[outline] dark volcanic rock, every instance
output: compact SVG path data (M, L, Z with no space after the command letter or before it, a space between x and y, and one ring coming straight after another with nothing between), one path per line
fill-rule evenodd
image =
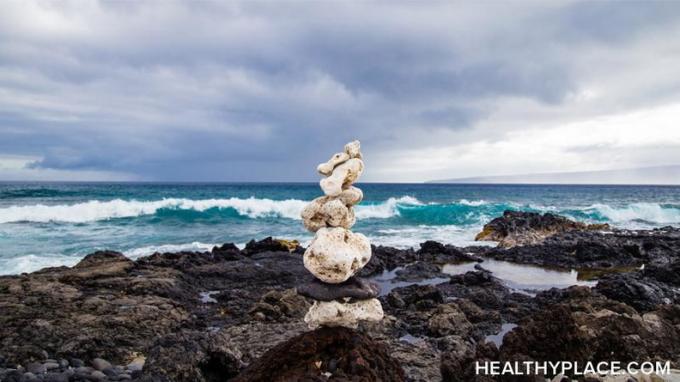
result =
M249 256L259 253L266 252L286 251L288 252L303 253L304 249L299 244L297 240L291 240L275 239L271 237L268 237L259 241L252 240L246 244L246 247L241 251L244 255Z
M680 329L677 325L678 318L671 318L678 310L678 306L667 306L660 310L641 315L628 305L600 296L583 287L571 287L572 292L564 296L567 298L558 303L546 306L538 313L529 317L516 328L506 335L500 350L500 359L505 360L524 360L555 361L568 359L579 363L589 361L595 362L616 360L623 363L634 361L640 362L661 359L670 361L676 366L680 360Z
M449 263L454 263L474 261L480 262L482 260L477 256L462 252L461 249L451 245L444 245L440 243L431 241L422 244L420 250L416 251L412 249L400 249L382 246L372 246L372 255L370 260L366 266L361 270L360 275L364 277L373 276L381 273L385 271L391 271L398 267L403 267L416 262L423 262L435 265L443 265Z
M317 300L324 301L330 301L348 297L354 299L369 299L377 297L380 292L380 288L377 283L358 277L352 277L345 282L338 284L330 284L322 282L316 278L297 287L298 294Z
M254 381L320 381L331 377L335 381L404 381L405 377L402 369L382 344L374 341L369 337L354 330L343 328L321 328L314 331L304 333L276 346L268 351L259 359L250 364L233 382Z
M680 260L663 267L651 265L640 271L631 273L621 273L606 275L600 280L595 288L598 292L610 298L630 305L639 311L644 312L656 309L659 305L668 304L680 304Z
M309 303L293 289L281 291L276 290L265 293L258 302L254 304L248 313L254 318L260 320L279 320L283 318L296 318L301 320L304 315L310 307Z
M235 260L217 253L184 252L171 254L156 254L133 262L117 252L98 252L88 256L73 268L52 268L26 276L0 276L0 349L9 362L25 364L31 361L45 359L40 355L44 349L57 358L79 358L88 363L94 358L101 357L113 363L127 363L136 354L146 354L156 338L175 332L181 328L195 328L204 329L232 325L252 320L251 311L260 300L275 307L282 317L294 317L297 321L306 302L291 289L308 277L299 255L286 252L262 252ZM278 303L271 304L272 298L263 298L269 291L289 289L302 303L293 308L285 297ZM215 290L213 297L218 303L206 304L201 302L199 293Z
M157 381L216 381L235 376L251 363L253 367L241 377L255 379L286 363L291 363L290 372L311 380L339 379L351 379L354 371L367 380L384 371L389 378L393 365L383 356L388 352L408 372L407 379L415 381L442 380L481 381L485 378L470 374L471 359L585 358L612 360L610 353L625 360L668 359L677 362L680 321L680 230L668 227L650 231L573 231L557 233L536 244L510 248L454 247L432 242L423 243L420 250L373 247L373 258L360 274L376 276L393 290L380 298L386 314L382 322L361 324L364 334L327 334L315 339L289 341L308 330L302 319L312 300L297 293L295 288L309 281L309 273L304 269L299 248L271 238L253 243L243 252L230 243L205 252L159 253L133 261L116 252L101 251L88 256L75 267L48 268L31 274L0 277L0 380L21 380L26 370L12 370L33 362L53 368L56 360L70 360L42 376L46 380L91 380L95 370L89 366L94 358L102 358L114 365L126 365L133 359L148 360L135 370L114 366L96 372L118 379ZM468 253L522 263L588 269L599 276L602 268L619 272L602 277L597 288L577 287L544 291L535 296L514 292L484 268L452 277L441 272L443 264L476 258ZM505 340L499 351L485 341L487 335L499 333L502 322L520 325ZM301 349L300 341L315 346L321 357L314 359L310 350ZM364 350L378 343L385 348L369 355ZM289 355L275 344L288 344ZM278 351L261 357L273 348ZM272 360L270 369L264 360Z
M232 350L234 346L230 342L228 338L222 334L210 335L193 331L182 331L177 333L170 334L157 340L150 350L143 369L142 381L206 382L227 380L232 377L236 376L243 365L240 360L241 356L237 351Z
M534 265L569 268L617 271L629 271L644 264L663 266L667 265L680 258L680 229L665 228L646 231L615 230L610 232L582 231L575 231L558 233L546 238L539 244L525 245L508 248L495 248L485 251L483 255L494 259Z
M482 261L477 257L463 252L458 248L451 245L446 245L433 241L427 241L420 244L420 249L416 252L419 256L418 259L422 261L429 261L437 264L476 261Z
M497 241L499 247L508 248L520 245L535 244L542 242L545 238L561 232L591 230L606 230L610 227L606 224L589 225L579 222L573 221L561 216L548 213L542 215L538 213L505 210L502 217L495 218L484 226L482 231L475 238L475 240L482 241Z

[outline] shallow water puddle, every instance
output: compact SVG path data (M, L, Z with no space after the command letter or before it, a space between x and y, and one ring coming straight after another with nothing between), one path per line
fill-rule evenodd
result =
M399 338L399 341L405 342L411 344L417 344L422 342L426 340L422 337L418 336L414 336L408 333Z
M512 323L504 323L506 324L502 324L501 330L497 333L492 335L488 335L486 338L487 341L492 342L498 347L500 347L503 342L503 339L507 333L508 333L517 326L516 324Z
M491 271L494 276L500 279L510 288L525 291L538 291L547 290L553 288L566 288L574 285L595 286L597 282L591 281L579 280L579 273L575 270L554 269L530 265L520 264L490 259L486 259L481 263L471 262L473 263L449 264L444 266L442 272L451 275L463 274L470 271L474 271L477 264L487 270Z
M390 271L384 271L381 275L373 277L371 280L377 283L380 287L380 296L384 296L388 294L394 289L411 285L434 285L450 281L448 278L432 278L415 281L395 281L396 273L405 268L401 267L398 267Z
M208 291L206 292L200 292L200 301L205 304L212 303L217 303L218 301L214 298L212 296L221 292L219 291Z

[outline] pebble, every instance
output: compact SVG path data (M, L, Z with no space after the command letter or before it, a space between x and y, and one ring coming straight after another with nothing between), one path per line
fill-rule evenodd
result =
M45 382L68 382L69 380L69 373L63 372L65 373L53 373L47 374L45 378L44 379Z
M76 368L84 366L84 361L80 359L76 358L71 358L70 361L70 365Z
M69 361L65 359L60 359L58 362L60 367L65 369L66 368L69 366Z
M54 362L49 361L49 362L44 363L44 367L45 366L47 370L52 370L60 368L60 365L56 361Z
M48 359L49 357L49 355L47 351L43 350L42 349L41 354L42 359Z
M103 373L110 377L118 375L119 373L115 368L111 367L101 370Z
M142 376L142 372L141 370L138 370L130 372L130 374L133 379L137 379L141 377Z
M111 363L103 359L99 358L96 358L92 360L92 365L96 370L101 371L105 369L110 368L112 367Z
M130 380L132 379L131 375L124 373L119 375L118 376L118 380Z
M26 365L26 370L31 373L36 374L42 374L46 372L47 370L46 366L44 364L36 362L31 362Z
M97 380L103 380L107 378L106 374L98 370L94 370L96 371L92 372L91 377Z
M134 359L127 365L127 369L131 371L140 371L143 369L145 362L145 357L138 357Z
M27 381L38 381L38 377L35 374L31 372L27 372L23 374L23 376L22 380Z
M83 374L91 374L94 370L93 368L85 366L80 366L82 367L77 367L75 370L76 373Z
M78 381L88 381L93 379L90 373L76 372L73 377L74 377L73 380Z

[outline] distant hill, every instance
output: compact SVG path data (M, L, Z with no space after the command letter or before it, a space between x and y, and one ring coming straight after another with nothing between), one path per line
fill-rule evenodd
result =
M472 177L430 181L426 183L486 183L509 184L637 184L660 185L680 185L680 164L670 166L663 166L616 170L575 172L543 173L513 175Z

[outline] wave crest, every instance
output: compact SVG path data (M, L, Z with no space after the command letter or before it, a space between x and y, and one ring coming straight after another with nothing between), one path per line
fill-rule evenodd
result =
M224 199L212 199L198 200L171 198L154 201L121 200L101 201L96 200L70 205L43 205L13 206L0 209L0 223L19 222L61 222L80 223L120 218L126 218L147 215L152 215L163 209L176 210L191 210L201 212L214 208L221 209L233 209L240 215L255 218L271 216L298 219L300 212L307 202L293 199L285 200L257 199L252 197L247 199L234 198Z
M355 206L355 214L358 219L365 219L374 218L383 219L400 216L399 207L420 206L425 205L414 197L408 196L403 196L398 198L392 197L385 201L377 204L370 204L366 203Z
M656 203L634 203L621 207L614 207L604 204L595 204L585 209L588 212L594 212L600 215L607 220L614 222L622 222L641 221L660 224L667 224L680 223L680 208Z
M300 213L309 201L294 199L280 200L232 197L227 199L206 199L200 200L173 198L151 201L126 200L118 199L106 201L93 200L69 205L25 205L0 208L0 223L27 222L43 223L48 222L83 223L113 219L155 215L160 218L171 216L183 219L215 217L221 219L244 217L253 219L270 218L300 219ZM577 207L548 207L463 199L450 203L424 203L412 196L400 196L377 202L366 201L354 207L358 219L386 219L397 218L405 223L433 225L481 225L500 215L506 210L519 210L556 213L584 221L611 222L624 228L634 226L637 221L656 225L680 223L680 206L654 203L634 203L622 206L613 206L605 204Z

